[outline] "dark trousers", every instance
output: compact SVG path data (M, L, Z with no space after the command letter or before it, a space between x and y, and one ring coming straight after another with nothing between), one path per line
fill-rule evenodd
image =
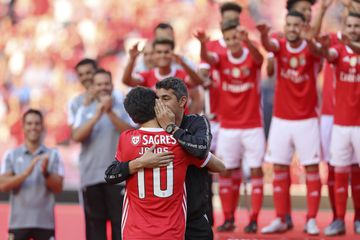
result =
M190 219L190 218L187 220L185 236L185 240L213 240L213 233L212 228L206 215L202 216L200 216L194 219Z
M88 186L82 189L84 205L85 214L86 230L86 240L106 240L106 223L109 219L111 223L112 235L112 240L121 240L121 221L122 213L123 195L123 191L124 187L117 185L109 185L105 183L95 184L97 185Z
M31 239L36 240L47 240L51 239L54 240L55 238L55 233L54 229L31 228L30 228L23 228L19 229L9 229L9 236L8 240L27 240Z

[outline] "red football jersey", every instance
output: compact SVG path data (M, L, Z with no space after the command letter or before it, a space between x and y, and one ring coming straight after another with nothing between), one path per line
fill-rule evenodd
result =
M322 97L321 114L324 115L333 115L334 109L334 97L335 77L335 73L334 69L332 65L326 61L325 61L324 65L323 74L323 86ZM339 38L341 38L341 33L339 32L337 33L333 33L329 34L330 38L331 46L334 46L340 43Z
M335 93L334 123L339 125L354 126L360 126L360 55L355 53L348 47L342 44L339 44L330 49L330 51L336 52L338 57L332 63L334 64L336 80Z
M234 58L229 50L224 54L216 54L217 62L216 66L220 72L220 87L219 118L220 126L224 128L253 128L262 126L260 100L260 75L261 65L255 63L247 47L243 47L243 52L242 56L238 58Z
M218 121L219 99L220 91L219 93L220 78L220 74L217 68L213 66L211 66L207 63L203 62L202 61L199 67L200 68L210 69L210 77L212 81L212 82L211 86L207 89L209 89L210 111L211 114L214 114L215 118L211 120ZM223 54L226 53L226 46L225 42L223 38L220 39L207 42L206 46L209 53Z
M306 41L304 40L300 46L296 49L292 48L285 38L278 39L272 38L272 41L278 45L278 51L274 53L276 59L277 69L277 80L275 90L274 111L273 115L280 118L290 120L297 120L311 118L317 116L316 110L317 104L317 98L316 81L317 75L320 65L320 59L313 56L311 53Z
M184 239L186 220L186 210L187 212L186 198L185 177L188 165L192 164L199 167L205 165L207 161L197 159L191 156L184 151L173 136L167 133L163 129L157 128L141 128L138 130L129 130L122 133L119 139L118 147L116 155L116 160L125 162L139 157L152 145L156 144L155 153L168 151L172 151L175 157L172 163L166 167L150 169L143 169L130 177L126 182L126 190L123 207L122 226L122 234L124 240L132 240L155 239L163 240L174 239Z
M161 75L158 68L155 68L148 71L133 74L134 78L138 79L142 81L142 86L154 89L157 82L162 80L168 77L176 77L181 79L184 80L184 81L188 88L190 88L190 79L185 71L181 69L171 68L171 72L167 75Z

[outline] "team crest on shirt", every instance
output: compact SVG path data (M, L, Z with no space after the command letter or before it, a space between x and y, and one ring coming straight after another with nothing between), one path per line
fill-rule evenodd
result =
M306 59L304 55L301 55L299 61L300 65L302 66L306 65Z
M240 69L235 67L235 68L232 69L232 75L235 79L236 78L240 77L241 71Z
M297 68L299 64L298 59L295 57L291 57L289 62L290 66L290 67L295 68Z
M349 62L351 67L355 67L357 64L357 58L358 57L354 56L350 58L350 62Z
M241 70L242 74L246 77L248 77L250 75L250 71L249 68L245 67L244 66Z
M138 145L140 141L140 136L132 136L131 141L133 145Z

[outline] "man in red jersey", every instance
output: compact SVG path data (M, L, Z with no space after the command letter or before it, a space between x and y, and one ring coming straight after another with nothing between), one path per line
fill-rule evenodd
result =
M206 166L211 170L216 171L220 171L224 169L223 164L213 155L209 154L206 159L200 161L196 158L191 156L183 150L174 137L162 129L156 119L155 110L154 111L156 95L151 89L141 87L137 87L130 91L124 102L125 108L135 123L141 124L140 130L133 130L125 132L120 136L116 158L118 161L129 161L142 156L149 148L153 147L156 153L171 151L174 155L174 160L168 164L164 164L162 167L154 168L142 169L127 179L124 203L122 234L124 240L159 239L184 239L187 206L186 205L185 177L187 167L191 164L200 167ZM182 104L185 105L185 97Z
M219 128L218 114L219 104L219 93L220 75L217 69L211 66L203 60L202 60L199 66L199 72L204 79L208 79L211 81L204 81L204 109L206 115L210 121L211 126L211 130L213 138L211 145L211 152L216 152L218 132ZM224 2L220 7L221 20L220 23L229 20L233 20L240 21L240 16L242 8L238 3L234 2ZM218 54L226 52L226 44L223 38L220 39L209 41L208 40L206 44L208 51L218 53ZM232 189L235 200L239 194L239 189L238 184L240 184L239 180L241 176L241 169L231 172L232 178L232 185L234 185L234 189ZM226 231L231 230L233 224L228 224L225 220L224 224L218 227L218 231ZM219 195L223 195L223 191L224 189L222 185L220 185ZM210 186L210 195L212 195L211 190L211 183ZM229 204L226 201L223 205ZM211 218L209 220L213 222ZM212 179L209 180L212 182ZM212 206L212 203L209 204Z
M275 54L277 68L277 81L275 91L274 111L269 133L268 146L265 160L274 164L273 196L277 218L269 225L262 229L262 233L270 233L287 231L288 227L285 221L285 215L289 212L290 194L290 178L289 167L295 150L301 163L306 168L307 202L308 210L305 230L308 234L315 235L320 233L315 220L319 208L321 184L318 167L320 159L320 141L318 121L316 111L317 102L316 81L320 61L321 49L313 41L304 39L300 36L305 30L305 18L303 14L291 11L286 15L285 38L275 39L269 39L269 33L270 27L265 24L259 24L257 27L261 34L261 41L266 50Z
M353 165L353 154L358 161L360 157L360 67L359 63L360 53L350 46L360 43L360 14L350 12L346 19L344 33L350 41L348 44L340 43L330 48L330 37L323 38L322 43L323 47L326 51L326 56L329 62L333 64L335 69L335 77L336 81L335 94L334 117L334 124L332 132L330 153L331 152L330 164L335 167L335 181L334 192L335 198L336 220L331 223L324 231L325 235L330 236L345 234L345 224L344 220L348 193L348 179L352 163ZM356 233L360 233L360 221L355 218L354 229Z
M125 69L122 81L125 85L132 87L137 86L143 86L151 88L155 88L155 84L160 81L168 77L176 77L184 80L186 84L189 89L190 98L189 113L196 113L196 109L192 107L197 105L191 104L191 100L194 101L199 101L199 99L193 97L197 90L196 85L202 84L202 78L189 66L185 62L180 56L174 54L173 50L175 46L173 40L167 39L155 39L153 43L154 56L153 56L156 67L148 71L137 73L132 74L136 59L140 52L139 51L136 44L130 51L130 59ZM176 61L181 65L183 69L176 68L172 66L173 60L175 56Z
M241 166L241 160L245 161L250 165L253 190L252 199L252 212L250 222L251 228L251 232L257 232L257 217L261 207L262 203L263 192L262 171L261 167L265 150L265 140L264 131L262 127L260 100L260 71L263 60L262 56L253 43L249 40L247 30L240 28L237 20L224 21L221 26L227 49L224 54L218 54L213 52L209 53L206 47L206 35L202 32L198 32L196 36L201 43L201 57L211 65L219 70L220 74L219 118L220 126L216 153L224 159L227 171L222 173L219 182L222 193L220 196L224 213L225 223L219 230L232 230L235 228L234 223L234 214L237 206L239 194L238 189L242 178L239 178L238 184L234 184L231 176L233 171L238 172Z
M321 0L321 4L319 12L316 17L313 25L311 25L312 15L312 6L315 4L316 0L286 0L286 9L289 11L296 11L301 13L305 16L306 28L309 28L310 34L314 37L318 36L321 30L322 22L326 12L330 5L332 4L333 0ZM270 52L268 56L267 69L267 73L269 77L273 76L275 72L275 62L274 55ZM283 37L281 32L275 32L270 36L274 38L279 38Z
M218 112L219 92L220 76L218 70L214 67L212 67L205 61L203 59L199 66L199 70L203 77L210 77L211 81L205 90L205 112L211 122L212 133L213 135L213 140L211 148L211 151L215 152L217 139L217 134L219 127L218 119L217 118ZM232 20L240 21L240 16L242 9L240 5L234 2L227 2L222 4L220 8L221 18L220 24L225 21ZM207 41L206 44L207 50L210 52L214 52L218 54L226 53L226 44L223 38L217 40Z

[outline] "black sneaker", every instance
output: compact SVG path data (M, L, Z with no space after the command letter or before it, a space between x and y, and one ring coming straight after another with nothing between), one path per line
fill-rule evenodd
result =
M287 214L286 213L285 220L285 221L287 225L287 229L289 230L293 229L294 226L293 223L291 215Z
M234 231L235 227L234 223L234 219L229 219L231 220L225 220L224 224L221 225L217 227L217 231L220 232L229 232Z
M256 233L257 231L257 222L252 220L246 227L245 225L244 232L247 233Z

